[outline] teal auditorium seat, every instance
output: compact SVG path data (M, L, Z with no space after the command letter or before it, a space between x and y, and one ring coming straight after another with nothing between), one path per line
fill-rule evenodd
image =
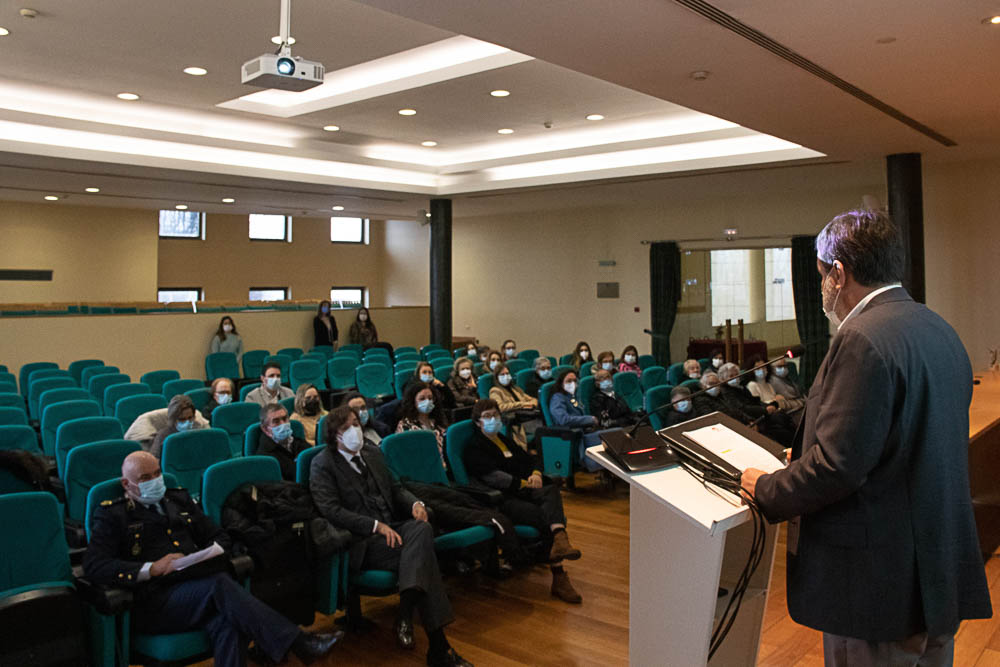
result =
M418 359L405 359L396 361L393 367L395 372L405 371L412 372L416 369L420 362Z
M372 355L365 358L362 363L365 364L377 364L385 366L391 370L393 367L393 363L390 357L386 355Z
M635 412L643 409L643 395L640 381L638 376L634 372L625 371L617 373L613 376L614 390L618 394L627 402L630 409Z
M315 352L311 351L303 354L297 361L308 360L313 360L325 366L326 361L330 358L322 352Z
M575 368L571 365L567 364L562 364L553 366L552 378L556 379L564 372L568 371L572 371L577 372Z
M332 345L318 345L312 347L309 351L309 353L317 353L322 354L326 361L334 355L334 349Z
M219 352L208 354L205 359L206 378L210 382L215 379L222 377L231 379L235 379L240 376L240 372L236 354L229 352Z
M0 409L0 425L19 425L28 426L28 419L27 415L23 409L16 407L2 406Z
M453 368L454 362L450 357L433 357L429 362L434 369L436 371L442 368L447 369Z
M578 383L577 396L580 406L585 414L591 415L590 407L590 400L592 396L597 389L595 379L593 375L581 375Z
M431 343L425 345L420 348L420 352L425 355L429 351L439 349L444 349L442 345L435 343Z
M118 384L130 383L131 379L127 374L121 373L111 373L109 374L101 374L90 378L87 389L100 404L103 402L105 390L110 386Z
M197 379L187 378L189 379L176 379L165 382L162 387L162 394L169 402L174 396L179 395L191 390L196 389L204 388L206 384L202 381Z
M533 364L534 360L540 356L540 352L536 349L525 349L518 352L517 359L527 362L530 367Z
M514 374L523 370L530 368L531 364L532 363L519 357L506 362L506 364L511 373Z
M683 362L678 362L670 365L667 370L667 383L677 387L679 385L686 379L683 371Z
M69 452L77 446L104 440L121 440L123 436L121 423L113 417L95 416L72 419L61 424L57 429L55 455L59 479L65 479L66 461Z
M694 379L689 379L683 381L680 386L688 387L693 393L700 390L701 388L700 380Z
M449 364L436 369L434 373L436 379L443 383L447 383L447 382L451 375L453 368L451 364Z
M414 369L402 370L397 370L394 375L394 383L395 395L400 398L403 396L403 387L414 375L415 367Z
M289 415L293 414L295 410L294 406L295 398L294 396L279 400L278 403L284 407Z
M573 361L573 353L568 353L570 354L565 354L559 357L559 365L571 365Z
M171 434L164 440L161 458L161 468L163 472L173 474L182 486L196 499L200 497L202 486L202 477L205 470L212 464L232 458L229 441L226 431L218 428L205 428Z
M0 406L13 407L18 407L26 411L27 410L26 401L20 394L16 392L16 387L14 391L10 391L0 392ZM86 394L89 398L89 393Z
M76 387L62 387L60 388L50 389L41 393L38 400L38 416L42 415L46 407L55 403L72 400L92 400L93 398L87 390Z
M162 394L163 390L163 385L167 382L173 380L180 379L180 375L179 371L170 369L164 369L162 370L156 370L145 373L140 377L140 382L147 384L150 388L151 393Z
M51 362L34 362L22 365L19 371L18 382L18 386L22 395L27 398L29 375L34 371L44 369L58 369L58 364Z
M415 355L419 356L419 352L415 347L411 346L401 346L394 349L394 353L393 354L394 358L398 359L400 355Z
M260 387L262 383L258 382L253 382L247 384L240 388L239 395L239 401L242 402L246 400L246 396L250 393L255 389Z
M318 445L303 451L296 457L296 482L308 488L312 461L324 448L324 445ZM317 434L317 439L319 438L319 434Z
M576 465L576 454L579 441L582 436L582 431L554 425L549 407L552 391L555 385L555 381L551 381L542 385L539 389L539 402L542 412L545 426L536 430L536 436L540 439L543 462L543 473L552 477L559 476L567 478L567 486L573 487L573 475Z
M103 361L98 359L83 359L71 362L68 367L68 370L76 381L78 385L82 387L82 372L85 368L95 366L99 367L105 365Z
M107 387L104 392L103 406L105 415L110 416L114 416L117 401L125 397L143 394L150 394L150 387L144 383L129 383L115 384Z
M80 387L89 390L89 383L92 378L97 375L108 374L115 374L120 373L120 369L115 366L89 366L91 367L84 368L81 374L81 380Z
M339 345L338 352L347 351L352 351L356 352L360 355L363 350L363 346L359 344L352 344Z
M259 422L247 427L244 437L243 449L242 452L244 457L255 457L257 453L261 432L261 427ZM299 420L290 420L293 436L298 438L305 439L305 434L304 426ZM273 457L267 457L272 459L276 461Z
M237 402L219 406L212 412L211 424L215 428L223 430L227 435L230 448L230 455L234 457L240 456L243 450L245 433L248 427L254 424L259 424L261 407L255 403Z
M56 403L48 406L42 415L41 424L41 431L43 452L46 456L55 457L56 453L58 429L65 423L72 420L89 417L101 417L101 409L99 404L92 400L74 400Z
M656 365L656 360L654 356L650 354L643 354L639 356L637 362L641 370L645 371L648 367Z
M284 355L289 357L291 361L298 360L303 354L303 349L296 347L289 347L278 350L276 354L280 355Z
M71 377L46 377L34 380L31 384L28 395L28 413L32 419L39 419L39 400L41 393L48 390L60 388L76 388L76 383Z
M657 386L647 389L644 396L644 407L647 413L650 414L650 423L654 430L659 430L665 427L664 419L669 412L668 408L654 414L655 410L671 402L671 393L674 386L667 384L662 384Z
M643 390L646 391L651 388L657 386L667 383L667 373L665 368L661 366L655 365L644 368L640 379Z
M527 389L527 384L530 382L534 375L534 368L527 368L516 373L516 384L522 389L526 391Z
M16 381L10 381L0 378L0 393L16 393L20 396L17 388Z
M208 403L212 398L212 391L210 387L201 387L199 388L191 389L184 392L184 394L190 398L196 410L200 412Z
M70 450L66 458L65 474L63 479L66 497L66 514L69 519L82 523L85 519L87 494L94 485L109 479L117 479L121 477L121 466L126 456L142 449L138 443L126 440L104 440L80 445Z
M326 389L326 380L325 363L314 359L304 358L293 362L290 366L290 375L289 380L293 391L297 390L300 385L305 384L313 384L318 390Z
M702 374L708 369L711 364L711 358L702 358L698 360L699 364Z
M136 419L141 415L154 410L162 409L167 407L167 400L160 394L149 393L126 397L119 399L115 406L114 416L121 423L123 431L127 431Z
M47 368L33 371L28 376L27 384L30 396L30 390L33 383L38 380L57 377L68 378L74 381L74 386L78 386L78 385L72 375L68 370Z
M377 401L394 395L394 389L392 381L391 367L380 363L365 363L355 368L356 378L356 386L361 394Z
M243 372L243 377L248 378L257 378L261 376L264 361L270 354L269 350L259 349L245 351L242 356L241 361Z
M34 429L26 425L2 425L0 428L0 450L22 450L30 452L37 455L42 455L42 451L39 446L38 439Z
M581 378L585 376L592 375L592 369L595 364L593 360L582 363L579 372Z
M294 359L288 355L279 353L278 354L267 356L264 361L264 364L271 363L277 363L280 367L282 380L283 384L287 384L290 376L290 367L291 363Z
M355 369L357 364L354 358L345 356L339 357L336 356L328 361L326 365L329 388L335 391L351 389L355 387Z
M487 373L480 376L477 380L477 389L480 399L485 399L489 397L489 392L493 385L493 376L491 373Z
M230 494L244 484L259 482L281 482L281 470L277 460L270 456L249 456L238 459L231 459L212 464L205 470L203 478L202 506L205 513L216 525L222 525L222 508Z

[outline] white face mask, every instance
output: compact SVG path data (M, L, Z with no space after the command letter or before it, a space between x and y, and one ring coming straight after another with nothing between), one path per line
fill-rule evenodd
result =
M496 377L498 381L502 386L508 386L511 380L511 376L508 374L503 374Z
M459 371L459 376L464 379L469 379L472 374L472 369L468 368L464 368Z
M368 320L368 315L364 313L360 313L358 316L359 321L364 322Z
M509 358L514 358L516 355L516 349L514 348L507 348L505 351L506 356Z
M227 333L228 333L232 332L233 328L234 327L230 324L224 324L223 327L223 331Z
M701 376L699 372L695 371L693 371L688 373L689 378L693 379L697 379Z
M363 444L363 437L361 428L357 426L353 426L337 436L338 441L344 448L353 453L359 452Z
M774 369L774 373L778 378L787 376L788 371L787 367L783 366L776 366Z
M589 351L587 350L581 350L580 349L579 354L580 359L585 360L587 360L589 356Z
M828 320L833 324L835 328L839 328L842 323L840 318L835 311L836 307L842 288L833 287L838 291L833 298L831 307L827 309L826 304L829 299L829 295L825 287L827 283L826 278L824 278L821 288L824 313ZM831 272L827 274L827 278L832 276L832 268Z
M576 393L577 384L574 382L568 382L564 384L564 388L566 392L572 395Z
M272 376L266 378L266 385L269 390L273 392L278 389L281 383L281 376Z
M636 359L635 355L629 354L628 354L624 356L624 361L628 364L634 364L636 360Z
M717 369L721 367L723 360L718 358L713 358L712 363L713 367Z

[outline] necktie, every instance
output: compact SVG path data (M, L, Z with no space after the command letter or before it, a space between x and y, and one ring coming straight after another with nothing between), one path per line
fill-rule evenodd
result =
M355 454L351 459L363 478L367 478L368 472L360 456Z

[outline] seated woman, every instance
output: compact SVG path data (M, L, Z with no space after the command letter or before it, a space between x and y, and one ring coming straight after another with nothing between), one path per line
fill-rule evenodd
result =
M357 313L355 322L350 327L348 336L350 344L360 344L366 349L375 345L378 341L378 335L376 327L371 320L369 310L365 307L360 307Z
M723 349L716 348L712 350L710 357L711 365L714 370L718 371L725 362Z
M544 384L552 380L552 364L550 358L543 356L539 356L534 360L533 365L534 374L526 384L525 390L528 395L537 399L540 387Z
M641 377L641 369L638 364L638 352L636 347L632 345L628 345L624 349L621 356L621 361L618 367L619 372L632 372Z
M211 421L211 415L215 408L232 402L234 390L232 381L227 378L220 377L215 379L211 384L212 396L206 404L201 410L201 414L208 420Z
M477 400L479 400L477 383L474 374L474 363L468 356L458 358L455 362L449 379L446 386L452 393L455 399L456 407L466 407L474 405Z
M515 340L509 339L504 341L500 349L502 350L505 359L509 360L517 358L517 352Z
M671 409L664 409L659 412L665 428L671 427L694 418L695 416L692 410L691 391L688 387L677 385L671 392L671 401L672 405Z
M483 365L478 375L480 376L487 374L492 373L499 364L503 362L503 356L498 350L488 350L483 357Z
M201 428L204 426L195 419L195 409L190 397L180 394L175 396L169 401L167 409L167 424L157 432L150 448L150 453L157 458L161 458L163 442L169 436L175 433Z
M570 363L578 372L582 364L590 360L592 355L589 344L584 341L579 341L574 349L572 359Z
M610 351L602 351L597 356L596 363L591 368L591 374L595 374L600 370L604 370L613 375L616 371L614 360L614 353Z
M319 391L313 384L305 383L297 388L294 403L294 411L290 418L302 422L305 433L305 441L311 446L316 446L318 423L328 413L323 407Z
M314 346L324 346L328 345L336 349L338 341L339 334L336 322L331 312L331 303L328 299L320 302L316 315L313 320Z
M583 599L572 585L561 564L562 560L576 560L582 554L570 544L566 531L566 522L559 487L541 474L541 463L537 458L527 453L500 432L502 425L500 405L491 399L477 401L472 412L472 420L476 426L475 435L463 452L463 461L470 477L476 481L501 492L504 496L499 509L515 523L534 526L542 536L543 548L548 555L552 576L551 594L567 602L578 603Z
M449 411L456 407L456 399L454 394L449 387L436 378L433 366L427 362L419 362L412 376L403 386L404 395L410 386L426 384L433 386L439 395L439 403L444 410Z
M702 376L700 363L694 359L687 359L683 365L683 372L685 377L689 379L700 379Z
M210 353L227 352L235 354L239 360L243 352L243 343L241 337L238 333L231 317L227 315L222 317L218 328L210 343Z
M494 379L493 386L489 392L489 398L498 404L501 414L509 425L508 430L513 440L523 449L528 449L528 439L524 426L525 422L537 421L540 417L539 404L537 399L530 396L515 383L513 377L505 363L501 363L495 369L493 375Z
M726 406L725 412L742 423L755 427L759 432L787 447L791 446L791 442L794 436L794 427L788 416L784 414L776 401L765 404L738 383L739 367L733 363L726 363L720 368L719 377L724 383L720 398Z
M388 425L377 419L374 408L374 402L369 400L357 391L351 391L346 394L341 402L341 406L349 407L356 415L366 441L378 447L383 438L392 432Z
M727 407L721 399L721 380L715 372L711 371L707 371L704 375L700 377L700 387L708 391L693 397L693 417L700 417L715 412L721 412L737 419L733 414L730 414Z
M279 403L271 403L261 407L260 414L260 433L258 444L257 454L261 456L271 456L277 460L281 469L282 478L287 481L296 481L296 458L302 452L311 447L310 443L294 436L287 410Z
M469 343L466 347L466 356L474 363L480 360L480 352L478 346L474 343Z
M441 405L442 401L436 387L423 383L414 383L409 385L405 392L399 408L401 417L396 429L396 433L413 430L424 430L431 431L435 436L442 459L447 469L447 460L444 452L445 436L448 424L445 412Z
M601 470L601 466L585 456L585 448L601 443L600 434L594 430L599 426L598 418L585 414L582 407L576 399L576 392L578 385L578 377L576 371L566 370L561 373L557 379L550 398L549 407L551 417L554 425L569 428L584 430L579 447L577 457L583 468L589 471Z
M798 385L790 379L788 371L788 360L783 358L771 365L772 370L768 381L777 395L784 399L784 410L793 420L797 426L801 418L805 404L805 398L804 393Z
M598 419L602 428L630 426L636 422L637 418L623 398L614 392L612 376L610 371L602 368L595 375L596 391L591 395L589 406L589 412Z

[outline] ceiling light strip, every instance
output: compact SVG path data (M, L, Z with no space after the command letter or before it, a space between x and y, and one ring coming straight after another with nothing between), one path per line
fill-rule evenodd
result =
M672 0L675 2L699 14L717 24L739 35L817 77L824 80L887 115L941 144L949 147L958 145L955 141L943 135L836 75L805 57L703 0Z

